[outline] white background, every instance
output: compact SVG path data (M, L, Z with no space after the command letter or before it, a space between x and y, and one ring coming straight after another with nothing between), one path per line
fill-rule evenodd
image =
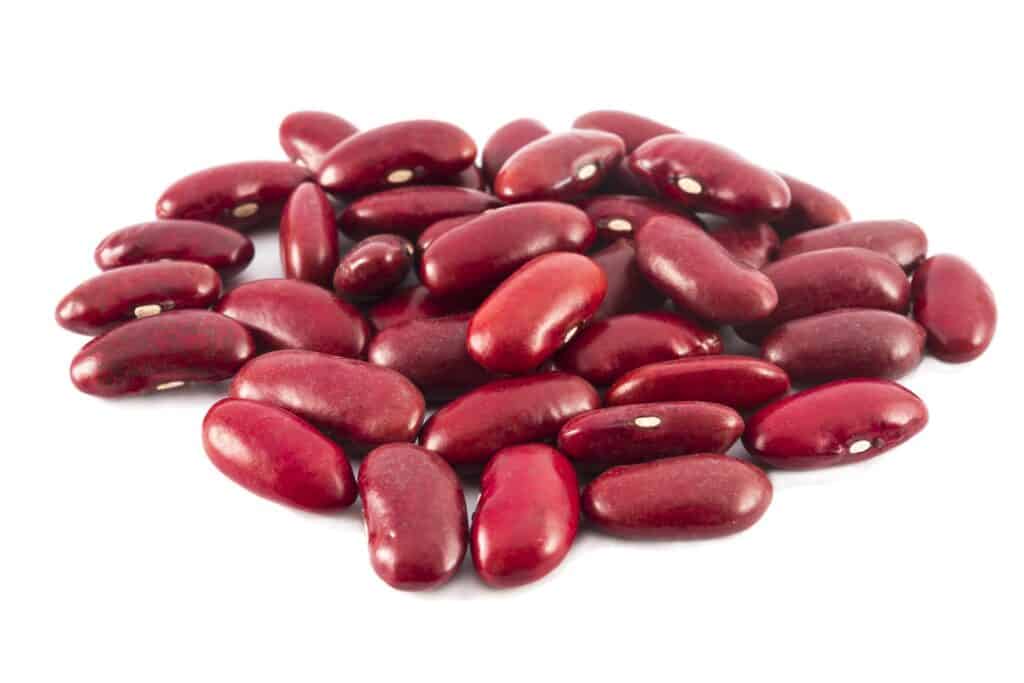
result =
M1020 680L1022 475L1020 429L1022 107L1020 24L1007 3L848 4L645 3L415 3L238 4L202 3L15 3L2 11L4 312L2 469L0 475L0 675L2 681L377 680L749 680ZM113 402L76 393L67 377L68 363L85 338L58 329L51 316L59 296L95 271L91 250L108 231L151 218L155 199L170 181L205 166L245 159L283 157L277 145L277 122L292 109L336 111L363 128L417 116L452 120L482 141L508 119L533 115L558 130L584 111L603 107L633 110L732 147L753 159L818 184L842 197L857 218L909 218L925 226L935 252L959 252L987 276L1000 304L999 332L989 352L973 364L954 366L928 360L904 382L928 402L932 422L916 440L868 464L811 473L772 473L776 499L759 525L737 537L700 543L623 543L585 530L559 570L535 585L500 593L481 586L468 564L453 583L432 594L396 593L376 578L369 565L358 507L333 517L297 513L250 495L216 472L201 450L200 420L223 386ZM263 234L249 278L278 274L276 238Z

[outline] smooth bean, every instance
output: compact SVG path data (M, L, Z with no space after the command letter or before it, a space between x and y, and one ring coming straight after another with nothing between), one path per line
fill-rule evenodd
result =
M987 349L994 335L997 321L997 309L993 293L979 273L967 262L953 255L943 254L928 258L914 273L912 293L914 318L928 331L928 351L941 360L958 363L975 359Z
M594 130L576 130L544 136L527 144L509 157L496 176L493 185L494 192L502 201L513 202L548 200L570 200L578 198L597 188L610 171L618 165L624 154L624 144L617 135Z
M510 156L529 143L550 133L549 129L535 119L524 118L515 120L501 127L488 139L483 148L482 155L483 170L488 182L493 183L497 173Z
M317 111L298 111L286 116L279 127L279 141L286 154L293 162L314 172L318 171L324 156L338 143L356 133L358 129L346 120L333 114Z
M624 142L626 154L632 153L636 148L651 139L660 135L681 133L677 129L639 115L623 111L613 110L595 110L582 115L573 122L573 128L580 129L591 129L600 130L617 135Z
M432 224L423 231L418 237L416 241L416 248L418 253L422 255L430 245L442 236L456 227L475 219L480 214L469 214L440 220Z
M373 234L394 233L413 240L426 228L443 219L479 213L497 206L501 203L494 197L486 193L466 188L437 185L430 185L393 189L365 196L351 203L342 213L339 220L342 231L352 239L359 239Z
M279 244L282 266L286 277L310 282L325 287L330 285L332 275L339 260L338 235L333 208L324 192L312 182L302 184L293 192L283 210L279 233Z
M159 220L130 226L116 231L107 236L95 249L94 258L98 268L108 270L145 263L167 260L191 261L207 265L217 270L223 278L232 277L246 268L254 257L254 245L248 237L234 230L213 223L185 220Z
M682 215L696 221L682 209L665 201L652 198L631 195L613 194L611 195L600 195L590 198L583 203L582 207L597 229L599 238L605 241L611 241L623 237L632 237L638 229L653 217Z
M368 316L375 329L379 331L404 322L452 315L471 312L477 307L481 299L478 295L471 296L435 297L421 285L402 289L371 307L368 312Z
M607 283L607 289L605 297L593 319L601 319L616 315L660 309L666 301L666 296L651 286L637 265L634 246L629 240L620 239L590 257L605 272Z
M850 221L799 233L787 239L782 243L779 255L781 259L808 252L839 247L860 247L889 256L905 270L911 271L924 259L927 251L927 237L919 226L909 221L901 220L873 220L869 221Z
M483 175L481 168L475 165L471 165L462 171L448 179L446 184L459 187L482 191L487 191L487 182Z
M790 205L784 214L773 222L774 226L781 233L788 235L813 229L849 221L850 213L840 200L822 189L783 173L777 174L784 180L790 191L791 200Z
M339 295L343 295L356 299L376 298L389 293L402 283L410 271L413 263L414 248L408 240L397 235L380 234L368 237L357 244L341 259L333 278L334 289Z
M757 221L749 222L717 218L707 221L710 236L725 248L733 258L755 269L761 269L776 258L780 245L779 236L769 223Z

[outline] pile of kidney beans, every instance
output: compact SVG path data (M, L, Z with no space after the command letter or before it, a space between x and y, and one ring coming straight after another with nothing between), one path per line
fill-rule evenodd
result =
M968 362L985 351L995 331L996 309L992 292L970 265L953 255L926 256L926 234L904 220L853 221L841 201L808 183L759 167L726 148L625 111L595 111L577 118L571 131L554 133L532 118L513 121L490 136L478 167L476 144L462 129L447 123L419 119L362 131L330 113L296 112L281 122L280 142L291 161L243 162L207 169L174 182L156 202L157 220L118 230L99 243L94 260L104 272L78 286L57 305L57 321L68 330L95 336L71 362L71 380L83 392L107 398L233 378L228 397L212 405L202 425L203 444L211 462L238 484L280 503L311 510L342 509L361 497L373 568L392 587L413 590L439 586L456 574L469 545L478 575L490 586L519 586L554 570L573 544L581 513L598 529L622 537L704 539L745 530L763 516L773 487L761 468L724 454L740 438L755 462L781 469L809 469L860 461L887 451L923 429L928 413L921 399L892 380L916 368L925 350L948 362ZM255 251L246 229L278 223L283 277L222 286L251 262ZM459 477L482 470L481 496L470 526ZM761 357L723 354L723 326L761 348ZM345 452L365 456L355 478ZM342 255L337 230L357 242ZM442 404L424 425L427 402ZM577 471L593 478L580 494Z

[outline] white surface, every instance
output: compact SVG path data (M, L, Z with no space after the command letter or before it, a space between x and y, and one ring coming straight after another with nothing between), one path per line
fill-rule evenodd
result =
M1022 472L1020 422L1021 174L1020 39L1010 3L976 2L946 10L889 3L724 6L633 2L597 10L601 3L477 3L469 10L428 3L357 9L351 3L238 5L181 2L116 8L94 3L7 8L2 21L5 239L4 439L0 492L0 681L385 680L551 680L744 680L756 675L795 681L886 680L1020 680ZM171 180L207 165L251 158L283 158L276 139L279 119L293 109L318 108L336 112L365 127L416 116L459 122L481 142L507 119L532 115L559 129L584 111L605 107L631 109L733 147L751 158L821 185L845 200L857 218L906 217L926 227L935 252L959 252L986 275L1000 303L999 332L987 356L959 367L928 360L905 383L928 402L932 423L916 440L868 464L811 473L772 474L776 499L760 524L738 537L699 543L627 543L584 531L560 570L523 590L490 592L475 580L469 564L449 587L426 596L394 592L376 578L368 562L358 507L334 518L296 513L254 497L214 471L200 445L200 421L221 387L109 402L76 393L67 379L67 364L85 338L58 329L51 316L58 297L93 272L92 249L111 230L151 217L156 197ZM274 236L262 236L250 278L278 273Z

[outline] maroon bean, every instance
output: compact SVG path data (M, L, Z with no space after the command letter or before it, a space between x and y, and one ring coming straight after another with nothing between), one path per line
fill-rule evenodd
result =
M919 226L909 221L901 220L875 220L871 221L850 221L803 232L786 239L781 246L779 258L784 259L798 254L838 247L859 247L880 253L890 257L906 270L913 270L924 258L927 251L927 237Z
M400 290L393 295L370 308L368 314L370 321L377 331L408 321L434 318L470 312L474 310L480 302L480 296L434 297L424 286L413 286Z
M480 214L469 214L471 215L458 216L451 218L443 219L433 223L421 233L417 239L416 247L418 252L421 254L435 241L442 236L456 227L475 219Z
M88 394L110 397L171 389L193 382L215 382L229 379L255 352L253 341L248 331L240 324L224 316L209 311L181 310L129 322L92 340L81 349L71 363L71 379L78 389Z
M334 288L339 295L344 295L357 299L375 298L390 292L402 283L412 267L414 248L409 241L397 235L380 234L368 237L357 244L341 259L333 278Z
M760 269L775 259L780 245L779 236L769 223L761 222L750 222L722 219L717 218L708 222L709 234L731 254L733 258L755 269Z
M928 351L941 360L958 363L975 359L987 349L994 335L997 321L997 310L993 293L984 280L967 262L953 255L944 254L928 258L917 270L913 279L913 305L914 317L928 331Z
M95 335L106 331L126 321L155 315L172 309L205 308L216 302L221 292L221 281L216 271L204 264L184 261L163 261L123 267L105 272L82 283L62 298L56 309L55 318L63 328L82 334Z
M480 191L463 188L437 185L399 188L365 196L352 203L343 211L339 220L342 231L352 239L359 239L372 234L395 233L412 240L429 226L443 219L479 213L501 204L496 198Z
M234 230L212 223L184 220L159 220L133 225L116 231L107 236L97 247L94 254L95 262L100 269L107 270L157 261L168 260L192 261L210 266L226 278L237 274L247 267L254 257L254 245L248 237Z
M317 172L324 157L335 145L359 131L357 128L344 119L329 113L317 111L299 111L288 115L281 123L279 131L279 141L287 156L295 163Z
M583 507L588 517L600 528L608 533L627 538L666 539L707 539L736 533L747 529L760 519L771 502L773 486L764 472L751 464L720 454L703 454L670 458L648 463L616 467L600 475L583 492Z
M509 157L495 178L493 191L501 200L509 202L545 200L570 200L580 197L597 188L605 177L619 164L624 154L623 141L613 134L590 130L575 130L569 132L547 135L526 145Z
M472 165L448 179L447 184L454 186L481 191L486 191L487 184L482 171L478 166Z
M461 484L450 466L436 454L411 444L388 444L374 449L361 464L358 478L372 566L379 577L393 587L402 590L426 590L442 585L456 574L466 553L468 538L467 512Z
M266 279L245 283L227 293L216 307L216 311L245 325L250 330L260 349L301 349L348 357L359 357L371 335L368 324L356 308L325 290L312 284L300 281L283 279Z
M636 264L635 249L627 239L621 239L591 256L592 260L604 271L608 285L606 295L593 319L600 319L620 314L659 309L664 304L666 297L651 286Z
M333 208L324 192L315 183L303 183L292 194L284 208L280 224L279 239L281 262L286 277L310 282L323 286L329 286L339 259L338 235Z
M612 241L621 237L632 237L638 229L650 219L659 216L676 216L681 215L696 220L680 208L661 200L650 198L630 195L612 194L593 197L583 202L582 207L597 229L599 238L603 240Z
M782 216L774 221L774 226L782 233L787 235L844 222L850 221L850 213L839 199L819 188L788 175L781 173L777 174L784 180L790 191L791 200L789 208Z
M553 439L564 422L575 415L600 406L600 399L596 390L582 378L562 373L554 372L495 381L469 392L440 409L425 425L420 437L420 444L437 453L454 465L468 465L483 464L498 450L512 445Z
M748 451L761 461L781 469L810 469L855 462L874 457L902 443L923 429L928 419L928 411L920 398L905 388L891 381L872 379L852 379L836 381L792 395L767 406L754 415L748 423L743 440Z
M535 369L564 345L597 310L606 292L607 284L603 271L585 256L569 253L554 253L538 257L519 269L485 300L474 314L469 326L467 345L470 355L482 366L494 372L524 373ZM442 246L455 235L448 235L433 247Z
M549 129L535 119L524 118L515 120L501 127L488 139L483 148L482 155L483 171L488 181L493 183L498 172L510 156L529 143L550 133Z
M471 537L474 566L482 580L493 587L513 587L536 581L555 569L569 551L578 530L580 510L577 477L569 461L554 449L540 444L529 444L505 448L494 455L484 471L481 482L481 494L473 519Z
M203 444L208 457L221 472L238 484L258 495L280 503L310 510L327 510L348 507L356 500L357 490L351 467L343 450L303 420L280 408L251 401L227 398L211 407L203 421Z
M623 111L609 110L597 110L582 115L574 121L573 128L580 129L595 129L614 134L621 138L625 145L625 152L628 154L650 139L661 135L681 133L676 129L642 116Z

